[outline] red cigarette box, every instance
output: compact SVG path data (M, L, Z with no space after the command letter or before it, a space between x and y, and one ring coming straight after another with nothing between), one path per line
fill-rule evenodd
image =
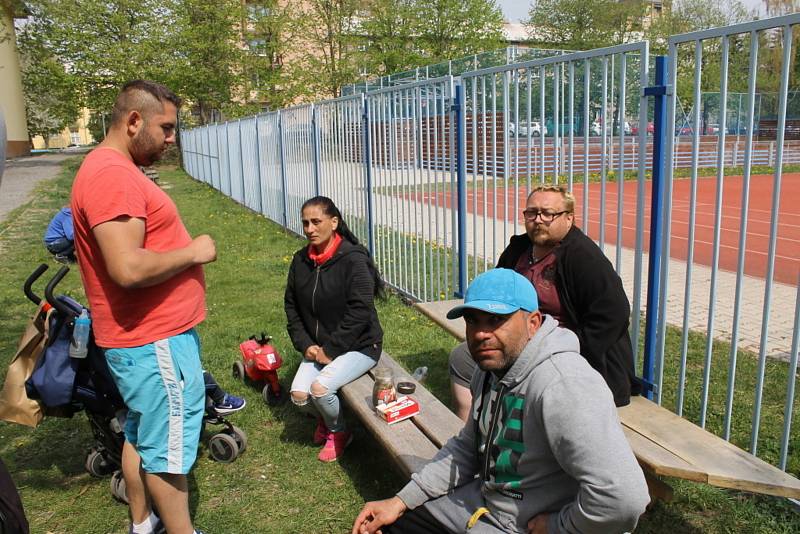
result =
M381 417L386 420L388 424L392 424L407 419L416 415L420 412L419 403L413 398L409 396L401 396L396 400L387 404L381 404L376 408Z

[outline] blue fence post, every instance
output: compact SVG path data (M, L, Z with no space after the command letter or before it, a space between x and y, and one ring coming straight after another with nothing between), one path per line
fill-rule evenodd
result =
M313 165L315 184L315 195L317 196L321 195L320 163L320 139L317 118L317 108L313 103L311 104L312 124L313 163Z
M282 189L282 196L283 204L282 202L283 214L283 226L288 229L288 192L286 170L285 153L283 139L283 122L280 110L278 113L278 133L280 158Z
M371 257L375 258L375 243L373 223L374 222L373 203L372 184L371 161L370 128L369 108L367 100L362 93L362 118L363 140L364 150L363 150L365 170L366 190L367 218L368 246Z
M466 205L466 162L465 113L464 90L463 85L460 83L455 86L455 99L453 109L455 114L456 134L456 160L458 204L457 211L458 241L458 288L454 295L458 298L462 298L466 290L467 280L467 240L466 217L467 210Z
M666 95L667 85L666 56L656 56L655 61L655 86L645 88L645 95L654 96L654 126L650 233L648 273L648 286L642 384L647 398L653 400L654 372L658 317L658 298L660 291L660 283L662 240L664 189L662 181L664 165L664 152L666 136L672 134L664 130L666 122Z

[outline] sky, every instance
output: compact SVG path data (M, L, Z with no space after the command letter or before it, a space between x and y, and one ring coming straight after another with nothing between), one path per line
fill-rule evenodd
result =
M512 22L519 22L528 18L528 12L532 4L532 0L496 0L506 18ZM744 5L751 9L756 8L761 9L763 5L763 0L741 0Z

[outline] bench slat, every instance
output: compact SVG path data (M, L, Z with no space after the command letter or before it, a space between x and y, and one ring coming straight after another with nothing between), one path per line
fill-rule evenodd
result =
M453 336L460 341L464 341L466 338L464 321L461 318L453 320L447 319L446 315L448 311L457 305L463 303L463 299L451 299L451 300L416 303L412 305Z
M618 410L621 423L633 451L642 467L653 474L675 477L722 487L800 499L800 480L789 475L666 409L642 397L632 397L631 404ZM451 308L461 303L461 298L444 301L418 303L413 306L456 338L462 341L466 338L463 320L448 320L445 315Z
M435 455L438 450L424 434L410 419L389 425L376 414L371 402L373 386L372 376L365 375L341 388L340 392L343 399L351 410L376 439L381 447L388 451L390 456L405 477L410 477L411 473L418 471L423 466Z
M666 409L642 397L633 397L629 406L619 408L620 417L627 429L652 442L660 445L678 458L684 460L700 474L704 474L706 479L701 481L717 486L800 499L800 481L777 468ZM684 477L670 472L662 466L663 475Z

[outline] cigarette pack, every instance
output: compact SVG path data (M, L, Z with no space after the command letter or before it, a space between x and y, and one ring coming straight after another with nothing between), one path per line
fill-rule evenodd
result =
M376 408L381 417L389 424L392 424L407 419L416 415L420 412L419 403L413 397L407 396L402 396L387 404L380 404Z

